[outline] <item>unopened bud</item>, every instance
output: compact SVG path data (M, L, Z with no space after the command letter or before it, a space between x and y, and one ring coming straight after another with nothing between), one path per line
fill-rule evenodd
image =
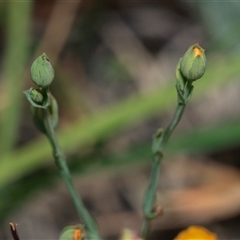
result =
M180 70L184 78L189 81L194 81L202 77L205 71L206 67L206 61L205 50L198 45L200 44L194 44L188 48L187 52L185 53L180 61Z
M47 109L47 108L50 104L50 94L46 92L41 90L42 89L31 88L28 90L24 91L24 93L26 96L28 100L34 108L35 107L40 108Z
M84 226L82 225L79 225L75 226L71 226L65 227L62 231L60 235L59 240L67 240L65 239L72 240L81 240L85 239L85 233Z
M54 77L54 70L46 54L44 52L42 55L37 58L36 58L31 67L31 78L34 83L38 86L44 88L48 87L51 83Z
M32 100L37 103L42 103L43 101L43 96L41 92L34 88L31 88L29 92L30 95Z

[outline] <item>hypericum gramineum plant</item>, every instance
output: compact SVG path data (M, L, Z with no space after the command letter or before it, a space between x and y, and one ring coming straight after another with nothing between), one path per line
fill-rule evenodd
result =
M33 62L31 69L31 78L38 88L31 88L24 92L31 105L31 111L34 123L39 130L47 136L51 145L55 162L72 198L79 216L83 224L75 226L66 227L60 236L60 240L67 239L80 240L82 239L101 240L96 222L85 207L73 184L70 172L66 162L66 158L62 152L56 137L55 130L58 123L58 107L57 102L50 92L49 88L54 77L54 71L45 52ZM161 207L157 204L156 199L157 185L164 148L166 145L172 133L179 122L184 111L185 107L191 96L193 89L193 85L194 81L202 77L206 68L206 58L203 49L197 44L191 46L179 61L176 70L176 89L178 97L178 104L173 118L166 130L158 129L153 139L152 150L153 157L150 181L144 198L143 207L144 218L141 233L142 239L146 239L150 228L150 221L162 213Z

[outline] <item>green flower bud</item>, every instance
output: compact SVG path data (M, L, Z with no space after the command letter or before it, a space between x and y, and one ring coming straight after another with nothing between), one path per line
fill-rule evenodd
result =
M29 92L31 98L34 102L38 103L42 103L43 101L43 96L41 92L34 88L31 88Z
M198 45L200 44L194 44L188 48L187 52L185 53L180 61L180 70L184 78L189 81L194 81L202 77L205 71L206 67L206 61L205 50Z
M38 86L44 88L48 87L51 83L54 77L54 70L46 54L44 52L42 55L37 58L36 58L31 67L31 78L34 83Z
M47 108L50 104L50 93L46 91L43 91L43 89L39 89L31 88L28 90L24 91L24 93L26 96L28 100L31 104L33 106L39 108L47 109Z

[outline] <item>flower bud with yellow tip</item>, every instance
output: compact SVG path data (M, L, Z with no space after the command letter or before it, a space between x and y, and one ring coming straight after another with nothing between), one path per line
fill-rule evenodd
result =
M194 81L202 77L205 71L206 67L206 61L205 50L198 45L200 44L195 44L191 46L190 46L187 51L183 56L180 61L180 70L184 78L189 81Z
M49 59L45 53L42 54L42 55L37 58L36 58L31 67L31 78L34 83L38 86L44 88L48 88L51 83L54 77L54 70L49 60Z
M84 226L82 225L77 225L75 226L71 226L65 227L62 231L60 235L59 240L81 240L85 239L85 233Z

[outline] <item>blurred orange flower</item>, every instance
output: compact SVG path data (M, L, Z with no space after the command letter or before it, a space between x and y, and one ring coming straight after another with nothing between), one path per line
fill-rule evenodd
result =
M191 226L185 230L181 231L174 239L175 240L218 240L217 235L211 232L205 228L201 226Z

